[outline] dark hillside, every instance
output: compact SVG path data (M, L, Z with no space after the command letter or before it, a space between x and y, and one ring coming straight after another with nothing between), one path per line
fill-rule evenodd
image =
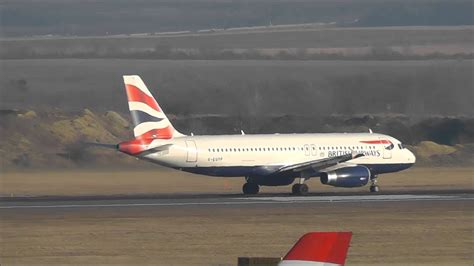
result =
M37 1L29 0L7 0L2 2L1 14L2 36L60 35L65 36L111 35L116 34L145 33L207 29L225 29L237 27L262 26L283 24L318 23L335 23L342 26L395 26L418 25L473 25L472 0L438 0L434 1L416 0L343 0L339 1L323 0L305 0L295 1L287 0L273 1L269 0L251 1L203 0L180 0L176 1L152 0L129 1L125 0L102 0L88 1L70 0L66 1L60 0Z

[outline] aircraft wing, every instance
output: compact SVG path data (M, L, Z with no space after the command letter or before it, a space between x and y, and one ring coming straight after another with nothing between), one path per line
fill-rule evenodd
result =
M347 154L335 157L309 161L301 163L285 166L280 168L277 172L282 173L280 172L294 171L292 172L314 171L316 172L323 169L354 159L364 156L363 154L357 153L353 153L351 154Z
M286 255L278 265L281 266L296 266L325 265L329 266L344 265L352 236L352 232L311 232L302 236L298 241Z

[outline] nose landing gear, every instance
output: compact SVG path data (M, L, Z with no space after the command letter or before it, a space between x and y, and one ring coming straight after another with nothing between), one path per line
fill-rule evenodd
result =
M374 193L379 192L379 186L377 184L377 176L372 176L370 180L370 192Z

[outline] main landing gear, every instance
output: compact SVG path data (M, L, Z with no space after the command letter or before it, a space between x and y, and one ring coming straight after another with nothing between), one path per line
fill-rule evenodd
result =
M301 184L297 183L292 186L292 194L295 195L306 195L308 193L309 189L307 185L303 183L304 184Z
M377 184L377 176L372 176L370 180L370 192L377 193L375 192L379 192L379 186Z
M294 184L292 187L292 194L295 195L302 196L307 194L309 190L308 185L304 183L309 177L303 173L302 172L300 179L299 177L298 183Z
M248 182L244 184L242 188L243 194L248 195L254 195L258 194L259 190L259 185L254 183L250 183Z

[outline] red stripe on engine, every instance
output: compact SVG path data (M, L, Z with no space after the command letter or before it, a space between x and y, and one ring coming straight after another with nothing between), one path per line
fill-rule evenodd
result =
M147 95L135 86L129 84L125 84L126 94L127 92L128 101L141 102L146 104L152 108L161 113L161 109L158 104L153 97L151 97Z

